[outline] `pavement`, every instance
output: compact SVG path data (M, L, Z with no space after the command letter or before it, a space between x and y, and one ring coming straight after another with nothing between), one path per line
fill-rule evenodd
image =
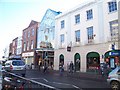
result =
M82 72L78 72L70 73L66 71L65 70L62 74L62 76L74 78L87 80L91 80L100 81L101 82L102 81L106 81L107 80L107 76L103 76L99 74L95 73ZM59 70L48 70L47 74L48 73L51 75L59 76L60 75ZM40 72L38 69L30 69L33 71ZM42 70L41 69L41 71L42 71Z

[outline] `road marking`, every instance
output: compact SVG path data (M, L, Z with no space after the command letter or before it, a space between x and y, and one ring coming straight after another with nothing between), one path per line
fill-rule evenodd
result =
M72 85L73 87L78 88L80 88L74 85Z
M31 79L35 79L33 80L38 79L42 79L47 82L49 82L47 79L43 78L29 78Z
M69 85L71 84L62 83L56 82L55 82L51 82L57 84Z
M55 82L51 82L44 78L29 78L32 79L42 79L46 82L58 84L64 85L71 86L75 88L80 89L80 88L75 85L65 83ZM82 89L81 88L81 90L82 90Z
M44 81L49 82L47 79L43 78Z
M57 84L61 84L71 86L75 88L80 89L80 88L74 85L70 84L63 83L55 82L51 82Z

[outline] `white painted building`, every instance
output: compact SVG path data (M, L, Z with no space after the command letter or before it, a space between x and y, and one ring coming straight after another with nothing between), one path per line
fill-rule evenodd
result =
M108 57L112 57L113 56L109 56L109 51L113 49L119 49L118 48L118 1L120 0L90 0L89 2L85 3L83 3L70 10L67 11L57 16L56 15L55 34L55 45L54 62L54 69L57 70L59 69L59 64L62 60L64 63L64 68L67 69L67 63L68 65L70 61L73 61L74 62L76 71L86 72L88 70L89 72L89 69L98 69L100 65L100 63L105 61L109 63L110 64L111 68L115 67L116 61L115 57L116 57L118 61L119 56L114 56L114 60ZM67 47L72 49L70 50L72 51L67 51ZM114 64L111 63L115 62L114 63ZM109 58L109 62L108 61Z

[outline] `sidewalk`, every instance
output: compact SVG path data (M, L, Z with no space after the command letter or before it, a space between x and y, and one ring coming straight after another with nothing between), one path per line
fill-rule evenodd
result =
M64 71L63 74L63 76L68 77L80 79L87 80L101 81L106 81L107 78L102 76L102 75L97 74L93 73L83 72L78 72L70 73L66 71ZM57 70L50 70L47 72L51 75L54 75L59 76L59 71ZM39 72L41 72L37 69L32 69Z

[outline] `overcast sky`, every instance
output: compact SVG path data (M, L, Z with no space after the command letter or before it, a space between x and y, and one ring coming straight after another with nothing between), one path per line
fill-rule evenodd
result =
M13 39L17 37L22 35L22 30L26 28L29 24L31 20L34 20L40 22L45 13L48 8L52 9L52 10L64 12L71 8L72 8L82 3L82 2L86 2L88 0L0 0L0 43L1 41L0 46L0 58L1 60L3 55L3 50L11 43Z

